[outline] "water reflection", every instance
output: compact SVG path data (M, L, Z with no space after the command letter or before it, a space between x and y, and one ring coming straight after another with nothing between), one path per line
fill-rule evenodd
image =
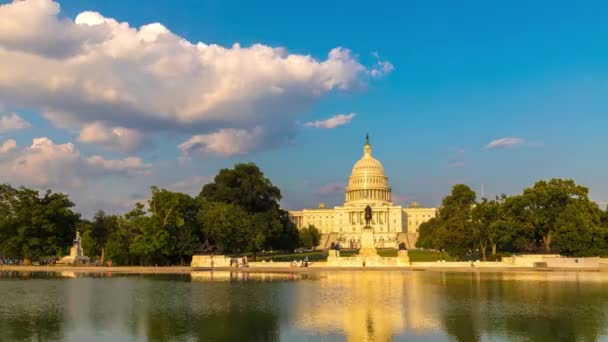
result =
M299 287L295 325L303 330L342 334L350 341L389 341L393 336L406 332L416 334L435 329L440 326L439 317L432 311L437 297L423 295L426 285L423 278L412 273L376 272L329 273L322 276L319 282Z
M60 340L243 341L311 341L315 340L334 341L446 340L465 341L487 340L494 341L524 340L529 341L593 341L608 337L608 273L590 272L470 273L400 272L367 271L363 272L273 273L222 272L215 271L176 275L148 275L61 273L34 273L0 272L0 341Z

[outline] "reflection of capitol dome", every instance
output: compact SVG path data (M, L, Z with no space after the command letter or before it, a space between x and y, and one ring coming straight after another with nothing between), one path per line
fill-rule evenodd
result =
M378 202L391 203L391 190L388 183L388 179L384 173L384 169L381 163L372 156L372 149L369 141L369 137L366 136L366 142L364 146L364 153L362 158L356 162L352 170L348 185L345 190L346 202L352 204L360 201L368 203L371 202Z

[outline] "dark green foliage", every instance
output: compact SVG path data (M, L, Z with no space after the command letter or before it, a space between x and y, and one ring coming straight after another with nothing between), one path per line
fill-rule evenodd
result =
M108 241L113 233L117 231L119 227L119 217L114 215L107 216L104 211L98 211L95 215L90 225L91 229L90 232L90 236L94 243L96 254L87 254L90 256L99 256L99 260L103 263L105 261L106 253L106 248Z
M299 246L306 248L313 248L319 245L321 235L318 229L313 225L309 225L308 227L304 228L299 231Z
M420 226L420 238L417 244L419 247L430 248L447 251L450 255L466 257L475 246L473 231L472 212L475 202L476 193L467 186L462 184L458 184L453 187L451 194L444 198L438 217Z
M45 256L61 255L67 253L74 238L79 215L70 210L74 205L65 194L48 191L41 197L37 191L23 187L15 189L8 185L0 185L0 255L12 257L21 257L25 260L36 259Z
M295 248L299 241L298 230L290 220L288 212L281 209L278 202L281 198L280 190L272 184L254 163L236 164L233 169L222 169L214 179L214 182L204 186L199 196L199 202L204 203L222 203L223 205L209 205L211 212L207 213L204 205L198 219L205 232L213 232L214 236L205 236L214 244L222 247L231 252L236 252L235 241L241 241L238 248L240 252L248 251L255 252L266 249L275 250L289 250ZM218 231L225 231L221 235ZM230 210L235 210L233 215Z
M271 210L278 209L278 202L281 198L280 190L272 184L270 180L266 178L258 167L252 163L246 163L242 164L236 164L233 169L222 169L212 183L206 184L198 196L212 202L220 202L237 205L242 208L247 212L252 213L267 212Z
M255 164L237 164L234 168L221 170L212 183L205 185L197 199L185 194L152 187L149 205L139 204L131 211L121 216L98 212L91 221L81 219L72 210L73 204L66 195L49 191L41 195L36 191L23 187L17 189L7 185L0 185L0 256L29 259L67 255L77 229L81 232L84 252L95 260L112 261L114 265L163 265L188 264L202 244L214 246L230 254L255 254L265 251L291 251L298 246L310 248L319 244L320 232L313 226L298 231L286 211L279 207L280 191L263 174ZM525 189L521 194L477 201L475 192L465 185L457 184L443 201L437 217L421 225L417 247L438 250L444 259L444 251L456 258L465 259L474 257L495 259L504 253L533 252L550 252L573 256L608 256L608 209L602 210L588 198L588 189L576 184L571 180L552 179L538 182L532 187Z
M451 194L445 198L440 209L438 218L420 225L420 237L416 245L423 248L444 249L454 256L467 257L468 251L479 250L482 258L487 258L489 248L493 257L498 251L504 252L555 253L571 256L589 256L608 255L608 212L602 210L588 198L588 188L575 184L573 180L552 179L548 181L538 181L533 187L525 189L522 194L508 197L504 195L494 200L482 199L479 203L474 203L474 194L466 186L460 185L455 186Z
M141 207L131 213L126 223L130 230L135 235L130 247L130 252L143 264L178 264L188 263L195 250L200 243L200 230L198 224L197 217L200 207L196 200L188 195L152 187L152 197L149 203L150 216L145 216Z

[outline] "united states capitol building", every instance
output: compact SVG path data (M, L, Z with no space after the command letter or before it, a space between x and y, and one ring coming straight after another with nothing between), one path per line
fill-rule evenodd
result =
M368 204L372 209L372 218L370 225L374 232L374 241L376 248L396 248L402 241L409 248L414 248L420 224L427 221L436 216L437 208L423 208L417 202L413 202L407 207L394 204L391 197L391 189L382 164L372 156L372 148L368 137L366 137L362 158L355 163L345 191L345 204L328 209L324 204L320 204L318 208L290 211L291 218L299 229L314 225L322 234L320 249L326 249L333 243L339 243L342 248L360 248L361 232L365 226L364 209Z

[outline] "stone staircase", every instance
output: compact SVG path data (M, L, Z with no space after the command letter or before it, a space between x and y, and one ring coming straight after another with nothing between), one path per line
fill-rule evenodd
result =
M416 249L416 244L418 237L419 236L415 233L410 233L402 232L397 234L397 246L403 242L404 242L407 249Z
M338 234L336 233L330 233L328 234L321 234L320 241L319 245L316 248L316 250L326 251L326 250L330 249L332 243L338 243Z

